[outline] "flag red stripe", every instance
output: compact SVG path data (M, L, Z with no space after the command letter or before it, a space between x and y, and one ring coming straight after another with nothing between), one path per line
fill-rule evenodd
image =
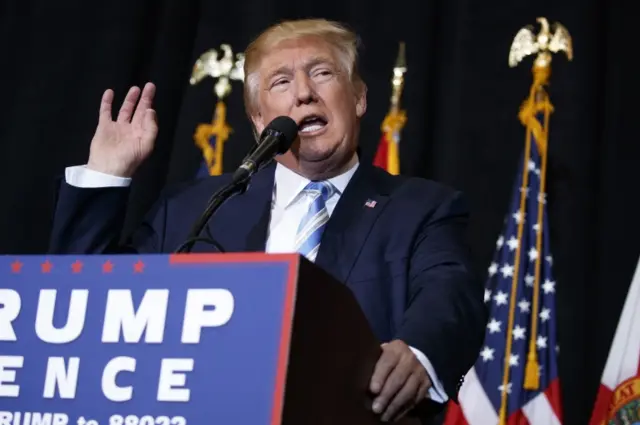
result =
M446 416L445 420L442 424L449 425L469 425L465 417L463 412L458 404L453 402L449 402Z
M593 411L589 425L601 425L602 421L606 418L607 413L610 402L613 395L613 391L601 384L598 391Z
M562 422L562 412L561 395L560 380L557 378L552 381L548 387L544 392L557 418Z
M507 425L531 425L521 409L519 409L511 415L508 419L507 421Z

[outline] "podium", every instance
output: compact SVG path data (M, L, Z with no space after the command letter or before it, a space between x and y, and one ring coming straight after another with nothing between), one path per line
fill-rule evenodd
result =
M63 425L206 425L210 424L267 425L365 425L381 423L372 412L368 384L381 349L350 289L298 254L183 254L179 255L51 256L0 257L0 423ZM406 418L404 424L419 423Z

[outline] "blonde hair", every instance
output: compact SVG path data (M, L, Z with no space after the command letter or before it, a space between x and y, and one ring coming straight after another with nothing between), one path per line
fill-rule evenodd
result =
M342 66L356 89L362 84L357 65L359 40L356 34L345 26L339 23L322 19L302 19L304 20L285 21L270 27L263 32L252 42L248 46L245 51L244 73L245 77L244 86L244 99L246 111L250 119L257 100L257 94L259 86L258 71L262 58L274 47L281 42L287 40L294 40L309 37L315 37L323 39L335 48Z

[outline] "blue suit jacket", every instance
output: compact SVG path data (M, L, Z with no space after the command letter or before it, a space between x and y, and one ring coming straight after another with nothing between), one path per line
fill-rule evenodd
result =
M335 209L324 233L316 263L349 287L353 291L378 338L382 341L400 339L422 351L430 360L449 397L455 401L462 378L476 360L484 335L485 314L482 282L472 276L465 240L468 213L460 193L428 180L391 175L381 169L362 163L349 183ZM176 249L185 239L213 193L230 179L230 174L193 181L176 189L167 190L124 246L118 243L124 219L129 188L79 189L62 182L58 194L51 243L51 253L77 254L120 252L168 253ZM231 199L218 211L209 224L211 235L229 252L265 251L273 191L275 165L271 165L256 173L246 193ZM214 251L210 245L197 243L192 252ZM369 199L376 202L373 208L364 205Z

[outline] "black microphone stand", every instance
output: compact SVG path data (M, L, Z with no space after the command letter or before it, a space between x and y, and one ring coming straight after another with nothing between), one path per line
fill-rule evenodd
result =
M298 124L289 117L285 116L276 117L263 131L259 142L252 150L232 176L231 182L216 192L210 199L203 213L193 227L186 241L177 248L174 253L189 253L197 241L205 241L213 244L220 252L224 252L220 244L211 238L203 238L199 236L213 215L227 200L236 195L244 193L252 176L269 163L273 161L276 154L282 154L288 150L295 139L298 131Z
M212 195L204 211L193 227L186 241L181 244L173 253L189 253L195 244L200 241L212 243L221 252L225 252L219 243L212 239L200 237L200 234L217 210L227 201L235 195L243 194L247 190L251 175L244 175L239 179L234 179L228 184L224 186Z

